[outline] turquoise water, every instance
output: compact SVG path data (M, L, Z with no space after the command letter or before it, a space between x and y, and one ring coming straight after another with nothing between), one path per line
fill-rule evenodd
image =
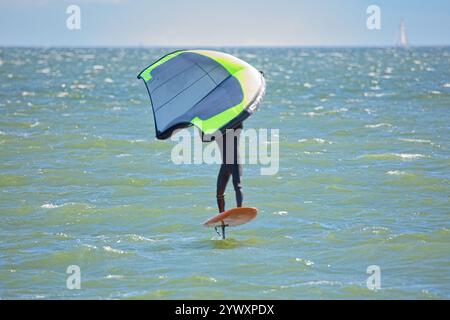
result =
M227 240L218 240L213 230L202 228L201 222L215 213L215 185L218 165L174 165L169 158L174 141L155 141L152 115L144 84L136 79L138 72L168 51L163 49L28 49L0 48L0 235L0 298L136 298L289 299L328 298L335 299L450 298L450 223L449 196L450 48L373 49L223 49L266 71L267 93L261 109L245 123L247 128L279 128L280 168L277 175L261 176L259 165L246 165L244 169L244 204L259 207L259 217L249 224L229 230ZM66 289L66 269L70 264L81 267L81 290ZM373 292L366 287L366 268L377 264L381 270L381 288ZM235 202L229 189L227 201L229 207Z

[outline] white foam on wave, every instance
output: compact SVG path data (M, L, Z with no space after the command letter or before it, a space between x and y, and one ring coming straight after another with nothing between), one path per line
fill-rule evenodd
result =
M379 123L377 124L373 124L365 125L365 128L372 128L387 127L391 127L393 126L389 123Z
M377 159L386 160L394 158L399 158L402 160L413 160L423 158L428 156L421 154L399 153L398 153L384 153L380 154L367 154L356 157L359 159L365 159L363 158L370 159Z
M51 69L49 68L45 68L35 71L38 73L45 74L49 74L51 71Z
M303 151L304 154L309 155L319 155L324 153L320 151L311 152L313 151Z
M403 138L399 138L400 141L410 142L425 143L432 143L432 141L431 140L423 139L419 139Z
M69 238L69 234L68 236L67 234L62 232L58 232L57 234L56 232L56 236L63 238Z
M433 142L433 141L427 139L423 139L405 138L399 138L400 141L415 143L428 144L435 147L441 148L441 145L438 144Z
M70 94L67 92L59 92L57 95L58 98L61 98L66 97Z
M298 258L295 259L296 262L300 262L306 265L307 266L313 266L314 264L314 262L310 260L306 259Z
M65 205L66 204L58 205L50 203L45 203L47 204L43 204L41 207L41 208L48 209L53 209L61 207Z
M388 95L384 93L382 93L368 92L364 92L363 96L364 95L366 97L373 97L377 98L382 97Z
M135 234L131 234L130 236L133 241L141 241L156 242L156 240L148 238L147 238L143 236Z
M313 138L313 142L314 141L321 144L326 144L324 143L328 144L332 144L332 142L330 141L324 140L326 139L317 138Z
M131 154L119 154L115 156L118 158L127 157L129 157L131 156Z
M88 89L92 89L96 86L93 84L74 84L69 87L72 89L78 89L83 90Z
M147 141L143 139L135 139L133 140L127 140L131 143L141 143Z
M422 154L417 154L399 153L395 153L392 155L399 157L403 159L409 160L422 158L426 156Z
M303 286L340 286L344 285L342 283L338 281L320 280L312 280L314 281L309 281L300 283L296 283L288 285L282 285L281 284L280 289L285 289Z
M328 110L329 111L321 110L324 112L305 112L301 114L304 115L311 117L328 115L333 114L343 113L348 111L348 109L346 108L338 108L340 109L336 109Z
M103 249L108 252L111 252L119 254L126 254L127 252L122 250L113 248L109 246L103 246Z
M86 244L81 245L89 249L96 249L98 248L94 245Z
M396 170L389 170L391 171L387 171L386 174L389 175L405 175L406 173L407 172Z
M277 211L272 213L275 215L277 215L284 216L288 214L288 212L286 211Z

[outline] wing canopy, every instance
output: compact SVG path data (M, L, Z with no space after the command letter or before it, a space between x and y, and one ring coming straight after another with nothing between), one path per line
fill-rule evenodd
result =
M224 131L242 121L254 112L262 98L265 90L264 76L253 67L241 60L231 55L215 51L203 50L185 50L174 52L165 56L142 71L137 77L144 80L149 94L153 111L157 139L167 139L175 129L195 125L206 135L214 134L218 130Z

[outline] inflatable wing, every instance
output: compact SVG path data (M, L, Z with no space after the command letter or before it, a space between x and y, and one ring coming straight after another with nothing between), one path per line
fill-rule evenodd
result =
M149 94L153 111L157 139L168 139L175 129L196 125L206 136L214 134L219 130L223 133L227 128L232 128L252 114L258 106L265 92L265 82L263 74L247 63L231 55L221 52L206 50L181 50L166 55L145 69L138 75L138 79L143 79Z

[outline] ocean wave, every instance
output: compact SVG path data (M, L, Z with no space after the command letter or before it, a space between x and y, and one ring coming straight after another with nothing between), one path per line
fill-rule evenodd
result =
M400 141L410 142L427 143L432 143L431 140L421 139L415 139L403 138L399 138Z
M343 113L347 112L349 110L346 108L341 108L337 109L334 109L321 112L305 112L301 114L307 116L312 117L328 115L332 115L336 114Z
M298 142L301 143L310 143L327 144L332 144L332 142L321 138L312 138L310 139L299 139Z
M114 275L110 274L108 275L104 278L109 279L121 279L125 277L122 275Z
M280 289L285 289L298 287L303 286L341 286L343 285L342 282L337 281L321 280L316 280L312 281L309 281L300 283L296 283L288 285L284 285L280 286Z
M428 139L424 139L406 138L400 138L397 140L405 142L417 143L424 144L428 144L431 146L439 148L442 148L441 145L438 144Z
M303 264L306 266L313 266L314 264L314 262L310 260L307 259L297 258L296 257L295 261Z
M115 156L118 158L127 157L129 157L131 156L131 154L119 154Z
M406 173L407 172L396 170L390 170L392 171L387 171L386 174L389 175L405 175Z
M119 254L127 254L127 252L123 250L113 248L110 246L103 246L103 248L105 251Z
M377 124L370 124L363 126L366 128L372 128L387 127L391 127L393 126L389 123L379 123Z
M383 153L381 154L369 154L363 155L358 157L358 159L363 159L384 160L391 160L395 159L408 160L415 160L426 157L425 155L421 154L398 153Z
M152 242L156 242L156 240L149 238L147 238L143 236L135 234L131 234L130 236L129 234L130 239L134 241L143 241Z
M287 215L289 213L286 211L277 211L273 212L274 215L278 215L283 216Z
M53 209L61 207L62 207L66 204L58 205L50 203L46 203L46 204L41 205L41 208L48 209Z

